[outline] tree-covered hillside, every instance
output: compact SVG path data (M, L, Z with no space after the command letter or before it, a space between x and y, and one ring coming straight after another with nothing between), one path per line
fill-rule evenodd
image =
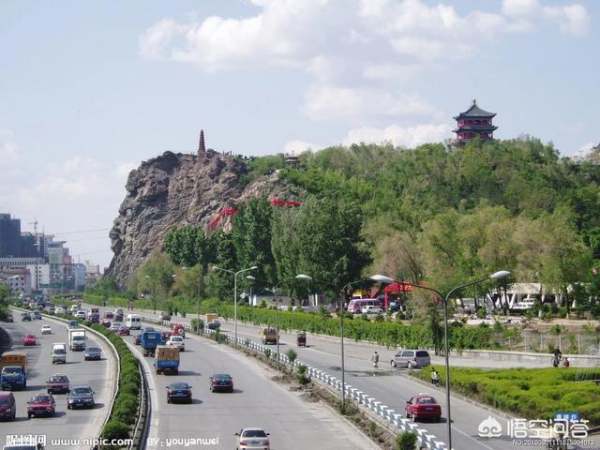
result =
M375 272L416 282L425 281L442 290L458 283L502 269L511 270L515 281L545 283L569 297L578 296L578 308L597 309L588 298L600 294L592 269L600 255L600 166L590 161L575 161L560 157L553 147L532 139L473 143L461 148L447 148L441 144L429 144L410 150L378 145L355 145L301 154L298 167L285 167L282 157L271 156L253 159L247 175L249 179L276 169L295 192L304 192L300 208L272 208L266 199L255 199L241 206L230 233L207 234L201 229L187 226L171 230L164 249L176 265L196 268L193 277L183 274L174 277L136 276L145 283L165 279L170 285L156 290L162 292L167 288L178 294L225 297L229 291L231 276L207 271L211 263L234 269L259 265L253 281L241 280L242 286L260 288L278 286L299 294L308 289L306 282L294 279L297 273L306 273L313 277L312 286L333 297L345 283ZM578 282L585 288L572 290L568 286ZM194 279L202 280L194 288Z

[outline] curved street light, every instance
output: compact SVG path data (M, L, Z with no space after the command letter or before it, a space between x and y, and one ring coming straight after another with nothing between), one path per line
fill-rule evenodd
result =
M467 287L479 284L490 279L495 280L503 279L509 276L510 272L505 270L501 270L494 273L485 278L480 279L462 284L453 288L445 295L433 288L404 281L400 281L399 283L413 287L430 291L438 295L443 300L444 312L444 338L445 358L446 380L447 425L448 429L448 449L452 449L451 411L450 398L450 376L449 355L448 332L448 302L452 295L461 290ZM369 278L374 281L386 284L390 284L397 281L383 274L375 274Z
M228 269L221 268L217 266L212 266L213 270L217 270L231 274L234 276L234 344L237 348L238 343L237 340L237 276L245 272L255 270L259 268L255 264L254 266L236 271L238 272Z

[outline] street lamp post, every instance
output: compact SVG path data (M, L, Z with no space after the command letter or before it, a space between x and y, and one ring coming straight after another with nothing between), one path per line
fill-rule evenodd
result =
M490 279L497 280L505 278L511 274L507 271L499 271L492 274L488 277L462 284L451 289L445 296L436 289L408 282L402 281L403 284L433 292L439 296L443 301L444 313L444 336L446 383L447 424L448 440L448 449L452 450L451 408L450 393L450 377L449 354L448 331L448 302L452 295L465 288L482 283ZM389 284L393 283L395 280L384 275L378 274L369 277L374 281Z
M221 268L217 266L213 266L213 270L218 270L234 275L234 344L237 348L237 276L245 272L258 269L257 265L249 268L243 269L236 272L232 270Z

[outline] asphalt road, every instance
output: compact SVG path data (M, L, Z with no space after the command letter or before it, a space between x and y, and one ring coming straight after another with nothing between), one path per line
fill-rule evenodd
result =
M29 367L26 391L14 391L17 404L17 417L15 422L1 422L0 427L1 444L5 444L7 434L33 434L46 435L48 449L74 449L81 450L92 447L84 445L83 439L91 440L97 438L106 416L109 412L105 404L109 403L116 386L115 369L116 361L105 342L88 333L88 345L100 346L103 350L103 361L83 361L83 352L67 352L67 364L53 365L50 358L52 344L58 342L67 342L67 327L61 323L47 319L22 322L18 311L13 311L14 323L1 323L2 327L9 333L13 341L12 350L27 352ZM45 384L48 377L56 373L65 373L69 378L72 386L76 384L88 384L95 390L96 408L84 410L67 410L66 394L55 394L56 406L56 416L47 418L27 418L26 402L37 393L46 393ZM35 347L24 347L20 344L25 334L32 334L39 338ZM52 327L53 335L41 335L40 329L43 324L48 324ZM58 439L69 440L58 443ZM57 444L52 446L52 440Z
M359 449L378 449L369 439L327 407L303 400L299 394L271 380L276 373L266 369L256 361L226 346L207 339L189 335L186 339L186 350L181 353L180 375L156 375L152 369L153 357L144 358L146 369L149 377L153 412L148 448L182 448L196 440L212 442L207 448L222 449L234 449L236 444L234 433L245 427L260 427L269 432L272 449L318 449L322 450ZM192 385L193 404L167 404L166 399L166 385L177 381L184 381ZM227 372L233 377L235 393L210 393L207 380L211 374ZM142 356L140 347L132 345L133 337L127 338L127 342Z

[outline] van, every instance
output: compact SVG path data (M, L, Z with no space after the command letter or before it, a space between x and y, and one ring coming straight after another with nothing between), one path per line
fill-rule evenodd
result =
M16 416L16 404L14 395L10 392L0 392L0 420L7 420L14 421Z
M399 351L390 362L391 367L396 367L419 368L427 366L431 364L430 354L425 350L417 350L410 349Z
M141 323L141 319L139 315L135 314L128 314L126 320L126 326L131 330L140 330L142 326Z
M51 356L52 360L52 364L59 363L66 364L66 360L67 348L66 343L54 343L52 347L52 351Z

